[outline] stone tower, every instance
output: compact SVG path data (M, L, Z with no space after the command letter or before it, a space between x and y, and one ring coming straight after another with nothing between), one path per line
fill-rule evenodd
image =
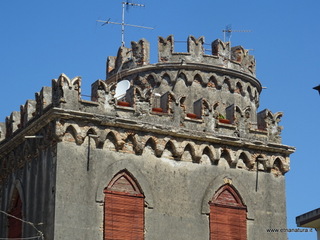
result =
M216 39L212 44L212 53L207 55L204 50L204 38L188 37L188 53L178 53L174 51L174 37L164 38L160 37L158 44L158 63L150 64L149 44L145 39L131 43L131 48L120 47L116 57L109 57L107 63L107 79L93 82L91 101L81 99L81 77L70 79L63 74L57 79L52 80L52 87L43 87L34 100L28 100L19 112L14 112L1 124L0 167L0 238L37 236L41 239L138 239L155 240L159 239L204 240L287 239L286 233L267 233L268 228L286 228L285 174L289 169L289 155L294 152L294 148L282 144L280 135L282 128L279 124L282 113L273 113L267 109L257 113L262 86L255 76L255 59L242 46L232 47L228 43ZM116 98L117 84L125 79L131 84L124 95Z

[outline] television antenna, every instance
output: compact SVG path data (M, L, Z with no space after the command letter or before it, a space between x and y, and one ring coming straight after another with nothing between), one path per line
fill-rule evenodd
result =
M226 37L227 39L227 41L230 42L232 33L235 32L251 32L251 30L233 30L231 24L227 25L225 29L221 31L224 33L224 42L226 42Z
M125 26L136 27L138 28L151 29L151 30L155 28L149 27L136 25L130 24L125 23L125 8L129 8L131 6L143 7L146 5L134 3L129 2L129 0L125 1L127 2L122 2L122 19L121 23L117 22L112 22L111 23L110 18L106 21L101 20L97 20L97 22L101 22L103 23L102 26L108 24L122 25L121 26L121 41L123 47L125 44Z
M224 42L226 42L226 38L227 38L227 42L229 42L229 57L231 60L231 36L233 32L251 32L251 30L233 30L231 26L231 24L227 25L225 29L221 31L224 33Z

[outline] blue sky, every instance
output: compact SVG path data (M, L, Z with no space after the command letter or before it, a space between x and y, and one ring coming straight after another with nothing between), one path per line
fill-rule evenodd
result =
M298 148L291 158L291 170L286 175L288 224L288 228L296 228L295 220L296 216L319 207L320 191L318 185L319 179L320 159L318 155L320 128L317 127L320 121L320 95L312 88L320 83L320 45L318 41L320 34L320 1L316 0L297 1L293 0L227 0L223 1L207 0L192 1L188 0L138 0L134 2L146 4L144 8L131 8L126 14L126 23L154 27L154 31L127 27L125 38L127 47L130 42L145 38L151 42L153 64L157 59L157 37L173 34L176 40L185 41L190 34L196 37L204 36L207 44L218 38L223 39L222 30L230 23L235 30L251 30L251 32L232 34L231 41L233 46L240 45L248 49L252 49L251 54L255 55L257 63L257 77L266 88L261 95L260 110L267 108L274 112L281 111L285 113L281 123L284 128L282 133L283 143ZM82 76L83 93L90 96L90 86L96 79L105 79L105 64L107 56L115 56L121 43L121 33L119 25L106 25L102 27L96 20L111 18L111 21L121 22L121 0L80 0L76 1L66 0L0 0L0 27L1 31L0 46L0 122L13 111L18 111L27 99L34 99L34 93L40 90L42 86L51 86L51 79L56 78L63 72L69 77ZM316 232L289 234L289 240L307 240L316 238ZM176 51L186 51L186 44L177 44Z

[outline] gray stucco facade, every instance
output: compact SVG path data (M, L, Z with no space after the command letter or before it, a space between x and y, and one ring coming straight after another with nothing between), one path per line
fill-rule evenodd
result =
M1 124L0 161L0 205L2 211L8 212L13 189L17 189L23 204L23 219L34 224L39 231L44 234L44 239L103 239L104 190L115 175L124 169L131 173L139 184L145 197L145 239L190 239L208 240L210 234L209 225L210 201L221 186L228 184L236 188L247 208L247 239L287 239L286 233L267 233L268 228L286 228L285 174L289 169L290 162L289 157L295 148L281 144L281 128L279 124L282 114L265 110L257 113L262 86L255 76L255 59L242 47L232 47L218 39L212 43L212 55L204 55L203 38L188 37L188 53L175 53L173 36L164 39L159 37L159 63L149 64L149 43L145 40L132 43L132 49L120 47L117 57L108 57L106 81L100 80L93 83L91 101L81 100L81 78L69 79L65 74L52 81L52 87L45 87L37 94L35 100L28 100L19 112L14 112ZM126 78L131 83L123 99L114 99L117 83ZM0 214L0 238L7 237L7 215ZM23 237L37 236L38 232L26 222L23 227ZM119 104L120 100L128 105Z

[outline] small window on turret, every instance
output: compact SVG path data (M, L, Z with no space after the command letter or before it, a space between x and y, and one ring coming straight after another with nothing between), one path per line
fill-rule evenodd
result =
M157 113L170 113L170 94L171 93L167 92L166 93L162 95L158 93L156 93L153 95L152 112Z

